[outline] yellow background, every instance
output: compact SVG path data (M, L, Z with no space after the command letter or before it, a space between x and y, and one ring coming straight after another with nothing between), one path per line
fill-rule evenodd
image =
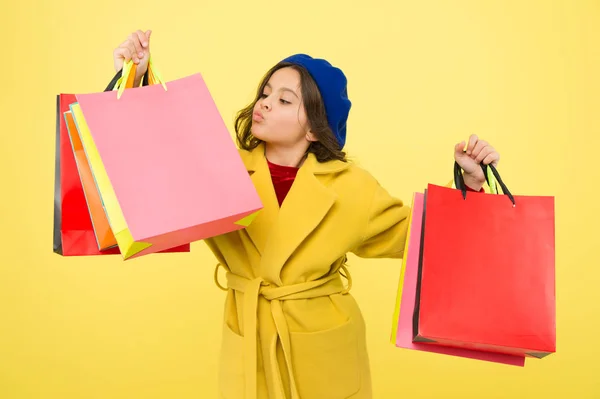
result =
M353 106L349 123L347 149L355 160L370 170L391 192L407 200L429 182L445 184L452 175L452 146L473 132L490 141L501 153L500 173L515 194L556 195L556 251L558 352L542 360L529 360L523 369L394 348L388 341L401 261L349 259L355 283L353 289L367 321L375 398L600 398L599 360L600 356L600 280L597 190L600 123L600 1L516 1L248 1L87 2L38 0L0 5L0 30L2 34L0 164L2 180L0 200L0 397L8 399L38 398L93 399L215 398L223 295L212 283L214 260L203 243L194 244L192 254L156 255L124 263L118 257L64 258L52 253L55 117L55 95L61 93L102 91L113 75L112 51L133 29L153 29L152 47L155 63L167 81L201 71L231 129L234 113L250 100L261 76L273 64L291 53L304 52L328 59L346 72Z

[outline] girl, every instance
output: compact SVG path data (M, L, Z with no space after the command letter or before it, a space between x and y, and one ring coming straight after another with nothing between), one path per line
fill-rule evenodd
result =
M342 71L324 60L298 54L282 61L269 70L260 84L254 101L238 113L235 126L240 154L265 207L246 229L205 240L219 262L215 275L222 267L226 275L226 286L217 285L227 292L220 363L219 394L222 398L322 399L371 398L372 393L364 323L359 307L350 293L351 279L345 264L348 251L365 258L402 258L406 236L409 208L392 196L367 172L348 162L343 151L346 137L346 121L351 105L347 95L346 79ZM464 171L465 182L472 190L480 191L485 180L480 164L497 164L500 156L490 145L472 135L464 153L465 142L455 145L455 158ZM136 86L140 84L148 65L150 32L136 31L114 51L115 70L121 70L125 60L137 63Z

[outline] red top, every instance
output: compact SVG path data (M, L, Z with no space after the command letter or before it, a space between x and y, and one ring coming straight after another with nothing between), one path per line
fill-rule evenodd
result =
M272 180L278 201L280 206L281 206L292 185L294 181L299 168L295 167L283 166L274 164L267 160L268 165L270 170ZM468 187L466 188L470 191L475 191ZM479 191L482 192L483 188Z
M283 166L274 164L267 160L277 198L280 206L281 206L295 179L297 172L299 168L295 167Z

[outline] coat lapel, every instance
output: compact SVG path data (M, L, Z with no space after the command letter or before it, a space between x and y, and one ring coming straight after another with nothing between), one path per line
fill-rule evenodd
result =
M264 156L264 144L262 144L250 152L246 151L241 152L242 159L249 173L263 205L263 208L258 214L252 223L245 229L256 247L261 256L264 252L267 239L277 219L279 211L279 206L272 182L270 172Z
M314 231L325 217L334 203L337 197L334 191L320 182L317 176L341 170L347 167L346 163L336 161L319 164L313 154L309 154L305 162L298 172L295 180L274 221L270 220L272 224L262 255L260 270L261 275L267 279L281 285L280 272L286 262L298 247L310 233ZM264 226L254 226L260 228Z

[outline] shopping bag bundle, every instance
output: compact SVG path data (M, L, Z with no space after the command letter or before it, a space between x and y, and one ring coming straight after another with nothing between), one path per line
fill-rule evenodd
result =
M517 196L510 192L493 166L482 166L491 193L467 192L460 168L455 162L454 188L429 185L424 193L415 193L399 286L391 340L398 347L458 356L522 366L526 357L542 358L556 351L555 297L555 249L554 198L549 196Z
M54 251L63 255L84 255L121 254L125 260L159 252L189 252L191 242L245 228L263 206L234 143L201 75L197 74L165 83L151 61L144 80L147 85L132 89L136 66L129 61L115 78L112 90L89 94L59 94L57 108L57 138L55 196Z

